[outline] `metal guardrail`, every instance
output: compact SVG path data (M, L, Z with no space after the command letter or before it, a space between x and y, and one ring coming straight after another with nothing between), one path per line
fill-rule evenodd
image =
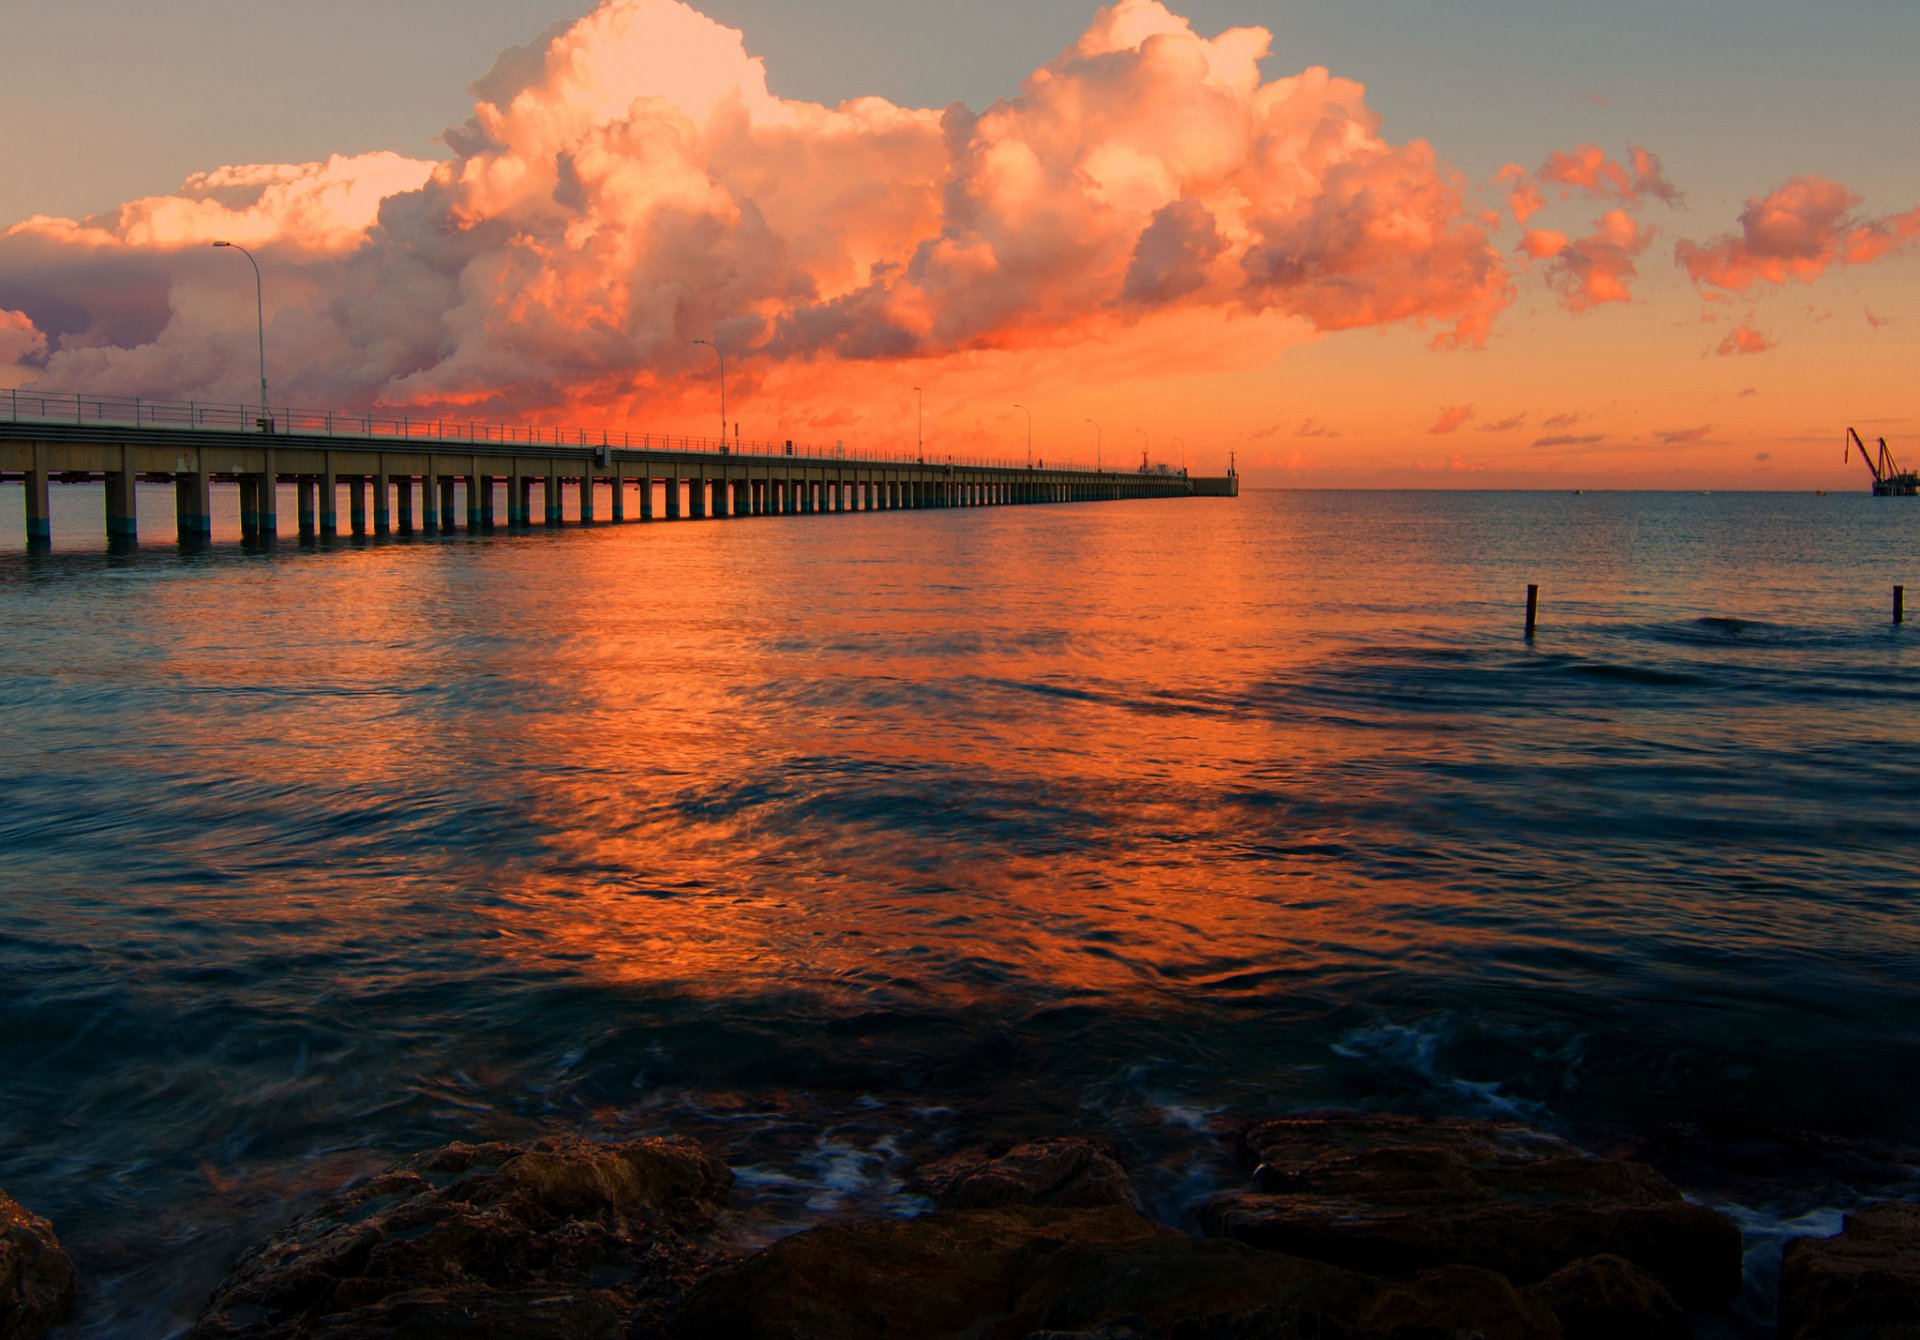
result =
M474 444L712 454L873 462L899 466L950 465L1011 470L1030 468L1022 461L952 456L925 458L781 442L737 441L678 435L486 423L442 417L383 416L352 412L252 406L213 402L163 400L17 389L0 392L0 413L9 422L123 426L345 437L454 445ZM1053 469L1094 473L1079 466L1063 465Z

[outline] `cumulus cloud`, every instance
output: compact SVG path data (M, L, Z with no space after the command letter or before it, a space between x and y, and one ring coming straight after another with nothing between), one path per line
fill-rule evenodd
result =
M1716 354L1722 356L1756 354L1762 353L1776 346L1777 341L1744 321L1727 335L1715 349Z
M1767 195L1748 199L1740 217L1740 230L1702 243L1682 239L1676 246L1676 259L1696 285L1738 293L1794 281L1810 284L1834 267L1864 263L1920 249L1920 207L1898 215L1870 218L1853 213L1861 199L1839 183L1815 175L1794 178Z
M1433 425L1428 431L1429 435L1443 435L1455 432L1472 419L1475 411L1473 404L1443 407Z
M1538 240L1528 254L1550 260L1546 279L1561 305L1571 312L1583 312L1604 304L1631 301L1630 285L1638 274L1634 259L1645 251L1655 235L1623 210L1610 210L1596 221L1594 233L1574 241L1561 235L1530 232L1526 238Z
M0 239L0 305L24 310L49 338L47 384L197 397L232 389L250 327L229 262L177 255L218 235L256 248L268 273L269 349L280 394L307 404L415 406L526 413L575 408L647 411L695 367L694 336L719 340L743 395L765 378L830 362L963 358L985 351L1098 345L1129 329L1199 311L1264 317L1323 332L1405 323L1430 329L1435 347L1479 347L1510 298L1510 274L1459 179L1423 141L1388 141L1361 85L1316 68L1268 81L1269 33L1250 27L1207 38L1157 0L1119 0L1015 95L983 110L907 108L866 96L829 107L777 98L743 37L677 0L604 0L590 14L505 53L476 85L474 115L444 137L454 157L436 166L388 155L207 173L167 200L135 202L100 220L31 219Z
M46 345L45 337L23 311L0 310L0 365L16 364L44 352Z
M1611 158L1597 145L1585 142L1574 149L1554 152L1535 174L1539 182L1560 187L1561 200L1577 193L1593 198L1608 199L1632 208L1648 198L1657 199L1672 207L1683 202L1682 193L1667 179L1661 158L1640 146L1629 146L1626 163ZM1501 173L1503 182L1513 169L1511 165Z

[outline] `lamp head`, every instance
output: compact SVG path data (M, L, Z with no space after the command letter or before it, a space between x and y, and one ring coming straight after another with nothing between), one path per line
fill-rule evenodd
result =
M211 245L215 247L229 247L234 245L227 241L214 241Z

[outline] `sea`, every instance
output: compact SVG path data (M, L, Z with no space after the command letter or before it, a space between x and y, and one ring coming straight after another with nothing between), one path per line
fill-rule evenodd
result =
M1519 1120L1604 1151L1678 1124L1786 1130L1816 1148L1920 1147L1920 628L1891 621L1891 587L1920 584L1920 503L1857 494L1259 491L1239 496L242 544L231 494L218 491L212 544L173 545L170 490L142 489L142 545L108 550L98 486L56 487L53 550L27 553L18 487L0 496L0 1188L54 1222L84 1281L70 1338L179 1334L241 1248L395 1158L455 1140L687 1133L721 1151L738 1176L736 1233L760 1243L840 1215L914 1213L901 1183L916 1163L989 1138L1095 1132L1120 1144L1154 1213L1183 1224L1200 1198L1245 1181L1229 1139L1250 1118L1332 1107ZM1785 1169L1765 1194L1689 1188L1741 1219L1758 1290L1786 1235L1835 1232L1846 1208L1905 1188Z

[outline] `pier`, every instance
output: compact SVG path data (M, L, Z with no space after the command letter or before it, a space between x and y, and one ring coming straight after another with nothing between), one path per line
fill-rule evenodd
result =
M136 482L174 486L177 541L200 544L212 535L211 489L237 484L242 538L264 540L282 534L281 488L291 483L301 538L429 532L563 524L565 495L574 493L579 521L648 521L1237 495L1238 476L1203 481L1169 471L1131 473L975 459L902 457L775 443L530 427L111 397L0 391L0 480L24 483L28 545L51 544L50 484L105 482L105 537L118 545L137 542Z

